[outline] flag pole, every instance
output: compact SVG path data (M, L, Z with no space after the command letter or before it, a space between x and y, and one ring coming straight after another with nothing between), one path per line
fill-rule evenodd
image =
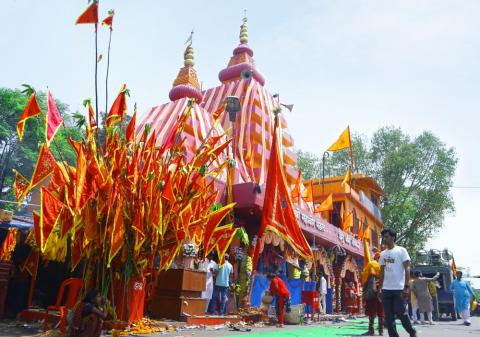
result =
M112 34L112 28L110 25L109 30L110 28L109 39L107 55L107 60L106 79L106 94L105 98L106 102L105 107L105 113L107 113L108 109L108 85L109 73L110 55L111 44ZM98 120L98 115L97 117L97 122Z
M98 23L99 22L95 23L95 94L96 116L97 124L99 119L98 102Z
M351 139L350 130L348 127L348 133L349 141L350 147L349 145L350 159L350 164L351 178L351 182L352 182L354 174L354 166L353 149Z

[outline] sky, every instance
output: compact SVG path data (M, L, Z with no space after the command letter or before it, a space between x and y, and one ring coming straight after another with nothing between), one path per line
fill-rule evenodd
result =
M447 247L454 253L458 265L470 268L473 273L480 275L480 256L478 248L480 237L478 206L480 202L480 56L480 1L470 0L370 0L240 1L200 0L154 1L100 0L100 17L106 16L109 9L116 10L112 40L109 92L110 101L124 82L131 90L131 102L137 102L139 113L145 113L148 108L168 101L168 93L179 69L183 63L184 42L194 28L195 67L204 89L219 85L218 72L225 67L238 41L239 27L246 8L248 17L249 45L254 51L257 68L266 78L266 86L271 93L279 93L283 102L295 104L294 110L285 117L297 148L321 155L348 124L354 133L370 136L380 127L388 125L399 127L413 137L425 130L433 131L448 147L455 148L459 161L452 191L456 209L455 213L447 215L443 228L426 246L439 249ZM0 4L0 87L17 88L24 82L44 91L48 85L55 97L69 104L71 111L82 110L81 102L87 97L94 97L94 40L93 27L89 25L74 26L74 22L87 5L87 0L2 0ZM105 56L99 65L99 104L102 111L105 105L105 77L108 30L102 27L99 31L99 52Z

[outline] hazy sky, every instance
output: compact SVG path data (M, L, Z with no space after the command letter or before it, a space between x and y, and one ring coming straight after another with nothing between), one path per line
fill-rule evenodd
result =
M247 8L250 42L258 69L266 77L266 85L271 92L280 92L283 103L295 103L295 110L287 116L289 127L298 148L321 154L348 124L354 132L369 136L380 127L393 124L413 136L429 129L457 151L459 162L454 184L458 187L480 187L480 93L480 1L471 0L325 1L314 0L310 1L161 1L101 0L100 5L101 18L113 7L116 11L113 36L110 81L110 97L114 96L123 81L131 90L131 102L137 101L140 113L168 100L168 92L182 62L184 43L191 29L195 28L194 43L197 71L204 88L219 85L218 72L226 66L233 49L237 44L243 10ZM69 104L72 111L80 109L83 98L94 96L93 85L94 53L93 27L88 25L75 26L74 21L87 5L87 0L52 1L2 0L0 4L0 87L15 87L27 82L38 89L50 88L55 97ZM480 188L456 188L452 191L456 206L456 213L447 217L444 228L428 245L441 249L448 247L454 252L458 265L469 267L480 275L480 222L477 208L480 203ZM100 108L104 107L104 80L106 63L104 58L100 65ZM99 30L99 50L106 56L108 29Z

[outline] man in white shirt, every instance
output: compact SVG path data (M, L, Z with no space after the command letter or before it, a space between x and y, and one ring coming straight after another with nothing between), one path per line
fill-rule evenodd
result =
M400 337L396 329L395 317L399 318L405 330L409 333L410 337L416 337L417 335L411 324L408 314L408 310L405 303L409 296L410 260L409 255L405 248L396 245L396 232L391 229L384 229L381 234L383 243L387 248L381 254L379 262L381 266L380 282L380 286L385 315L385 321L388 331L390 337Z
M320 284L319 289L320 296L321 312L322 314L326 314L326 305L327 285L327 281L324 276L322 272L320 272L319 276L320 276L319 280Z
M202 298L206 299L206 310L208 310L208 306L213 294L214 284L214 280L213 276L216 271L218 270L218 266L216 262L214 261L213 256L210 256L205 259L203 269L206 273L206 287L205 291L202 292Z

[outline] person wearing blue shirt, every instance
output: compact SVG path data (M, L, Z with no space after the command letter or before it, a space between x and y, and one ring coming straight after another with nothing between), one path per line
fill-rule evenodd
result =
M461 271L457 271L456 276L457 278L451 283L450 290L454 292L456 309L460 314L466 326L471 326L470 317L470 301L472 297L476 298L474 293L470 286L466 281L462 280L463 273Z
M216 308L217 300L220 299L220 315L225 315L228 299L228 291L230 284L230 280L232 276L233 272L233 267L228 260L229 260L229 256L227 253L225 256L225 263L217 269L215 270L216 276L215 284L212 296L208 308L207 313L212 314L214 313Z

